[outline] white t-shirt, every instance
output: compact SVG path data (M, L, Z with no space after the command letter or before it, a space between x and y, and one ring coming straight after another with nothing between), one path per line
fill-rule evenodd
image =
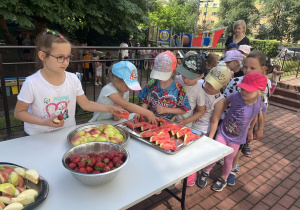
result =
M129 50L121 50L122 58L127 57L128 57L129 53ZM120 47L128 47L128 44L127 44L123 42L123 43L120 44Z
M114 105L119 106L119 105L114 103L114 101L109 98L109 96L115 93L118 93L118 91L115 86L111 83L110 83L103 87L97 100L97 103L105 104L110 105ZM94 112L93 117L89 122L93 122L106 119L112 119L113 117L114 116L110 113L100 112ZM129 101L129 91L128 91L123 94L123 98L128 101Z
M236 92L240 92L240 87L236 86L238 84L243 80L244 76L240 76L242 77L236 77L231 80L224 90L223 96L224 95L225 99L226 98L230 95ZM268 78L267 81L267 86L265 91L264 92L264 103L267 104L269 99L268 94L269 96L271 85L272 85L270 80ZM225 116L230 108L230 104L223 113L222 112L221 119L224 119L225 117Z
M199 83L193 86L189 86L185 85L182 79L182 75L178 75L175 77L175 81L182 85L186 92L191 108L191 110L186 112L185 114L180 115L176 115L175 121L176 120L181 120L186 119L192 116L194 112L193 112L197 104L199 106L204 106L205 104L205 91L204 91ZM192 126L192 121L191 123L187 124L187 126Z
M208 134L210 130L210 124L211 118L213 114L214 110L214 105L221 100L225 98L224 97L221 93L219 93L215 95L210 95L205 92L205 104L206 108L205 113L202 117L197 120L193 122L192 127L203 132L204 134Z
M69 72L65 72L66 77L64 83L59 86L55 86L49 83L44 79L39 70L34 74L26 78L24 83L18 96L18 100L31 104L28 110L28 112L42 119L47 119L51 117L59 114L63 114L65 122L64 123L64 127L75 126L76 124L75 119L76 101L76 97L84 94L81 83L78 78L75 74ZM27 134L31 135L41 133L49 132L61 128L56 128L28 123L24 122L24 130Z

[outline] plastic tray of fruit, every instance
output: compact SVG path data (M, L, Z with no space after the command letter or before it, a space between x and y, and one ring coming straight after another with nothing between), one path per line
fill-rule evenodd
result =
M30 210L35 208L43 202L46 198L48 194L49 190L49 186L47 181L43 177L39 175L37 171L32 169L28 170L27 168L11 163L5 162L0 162L0 177L1 181L8 180L8 182L4 181L1 185L5 183L10 186L0 186L0 192L0 201L6 205L14 203L15 207L11 206L11 208L16 209L21 209L20 204L24 206L23 210ZM17 170L12 171L11 168L15 169ZM4 177L9 174L7 178ZM5 170L7 173L6 175ZM36 191L33 193L31 192Z
M112 124L91 124L83 126L82 126L75 129L69 133L67 137L67 141L73 146L76 146L82 143L91 142L101 141L104 142L110 142L118 144L124 146L128 140L130 136L128 132L124 129L120 127L111 125Z
M187 147L199 139L204 134L202 132L192 128L185 126L180 125L174 122L164 118L159 118L159 121L157 125L152 125L146 122L146 120L142 117L139 121L135 119L124 122L116 125L128 131L133 137L162 152L170 155L175 154Z

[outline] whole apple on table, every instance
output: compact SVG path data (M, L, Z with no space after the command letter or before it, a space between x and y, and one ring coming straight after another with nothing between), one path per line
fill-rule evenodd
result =
M5 210L16 210L23 209L27 205L35 201L36 196L37 198L38 192L33 189L26 189L24 186L24 178L35 184L38 184L40 177L37 171L33 169L26 170L20 167L8 166L4 165L0 165L0 210L4 209Z
M90 142L102 141L103 142L110 142L115 143L120 145L125 142L124 141L123 135L121 134L119 130L114 127L113 125L107 124L103 124L97 127L96 126L81 130L77 132L75 136L71 141L71 143L75 146L76 146L83 143Z

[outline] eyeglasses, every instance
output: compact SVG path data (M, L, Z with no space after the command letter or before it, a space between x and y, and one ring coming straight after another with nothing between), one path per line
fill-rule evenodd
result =
M68 63L69 62L73 55L72 54L67 57L61 56L55 56L47 52L43 51L41 51L48 55L52 56L52 57L56 58L58 63L64 63L64 62L66 59Z

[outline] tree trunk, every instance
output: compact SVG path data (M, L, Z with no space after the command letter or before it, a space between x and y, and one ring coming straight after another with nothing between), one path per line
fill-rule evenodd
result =
M4 36L7 42L7 43L12 44L16 44L16 40L13 40L7 26L6 20L2 17L1 19L0 17L0 29L1 29Z

